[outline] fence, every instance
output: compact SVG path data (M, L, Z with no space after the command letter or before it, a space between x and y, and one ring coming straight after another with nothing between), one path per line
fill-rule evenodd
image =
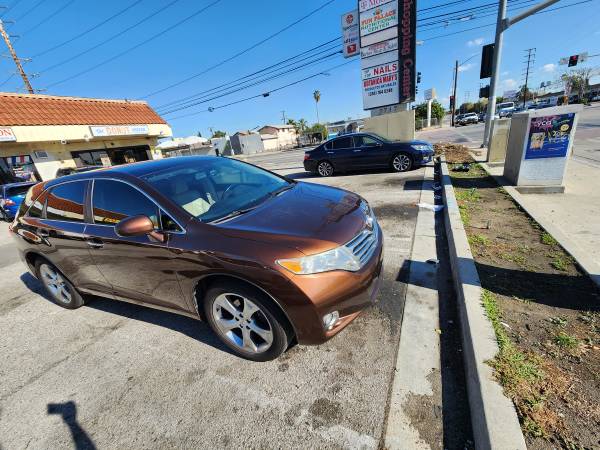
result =
M415 130L419 130L427 127L427 119L415 119ZM441 120L437 118L432 117L431 120L430 127L433 128L437 128L441 127Z

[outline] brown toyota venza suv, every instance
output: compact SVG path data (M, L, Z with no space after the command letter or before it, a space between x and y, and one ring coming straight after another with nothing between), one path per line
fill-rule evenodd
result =
M372 210L366 201L354 193L321 185L294 181L240 161L222 157L178 157L71 175L36 185L30 190L10 228L18 244L22 258L58 306L74 309L84 304L83 294L92 294L145 305L206 320L223 342L237 355L256 361L276 359L293 341L302 344L320 344L338 333L376 298L382 268L383 236Z

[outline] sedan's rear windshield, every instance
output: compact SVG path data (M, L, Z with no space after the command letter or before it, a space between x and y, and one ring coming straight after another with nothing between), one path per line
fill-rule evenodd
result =
M215 221L230 215L256 206L270 198L271 194L292 184L285 179L253 166L231 159L223 157L222 158L190 159L190 163L184 167L166 170L141 177L157 190L195 217L205 222Z

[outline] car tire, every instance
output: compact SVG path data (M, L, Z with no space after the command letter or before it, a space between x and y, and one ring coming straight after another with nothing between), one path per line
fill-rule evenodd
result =
M84 305L84 299L69 280L51 263L44 259L38 258L35 266L37 278L42 284L45 291L54 302L58 305L68 309L75 309Z
M231 281L213 283L206 293L203 304L204 316L212 329L222 342L236 355L249 360L260 362L274 360L286 351L293 337L293 333L282 313L265 294L257 289L240 282Z
M413 167L413 161L409 154L403 153L398 153L393 156L390 164L392 169L396 172L405 172L409 170Z
M7 221L7 217L5 213L1 207L0 209L0 221Z
M334 167L329 161L325 160L324 161L320 161L317 166L317 173L322 177L328 177L332 176L334 172Z

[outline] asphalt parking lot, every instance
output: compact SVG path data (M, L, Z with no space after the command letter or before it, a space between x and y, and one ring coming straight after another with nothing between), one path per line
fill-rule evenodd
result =
M229 354L201 321L101 298L91 298L85 307L72 311L59 308L41 295L41 286L25 269L13 249L5 223L0 224L0 432L0 448L180 448L184 447L375 448L381 445L400 332L405 290L403 266L411 251L423 168L404 173L370 172L319 179L302 172L302 152L296 151L250 157L248 161L304 181L323 183L357 192L371 203L385 234L385 273L377 305L364 313L342 333L321 347L295 346L278 360L267 363L251 363Z

